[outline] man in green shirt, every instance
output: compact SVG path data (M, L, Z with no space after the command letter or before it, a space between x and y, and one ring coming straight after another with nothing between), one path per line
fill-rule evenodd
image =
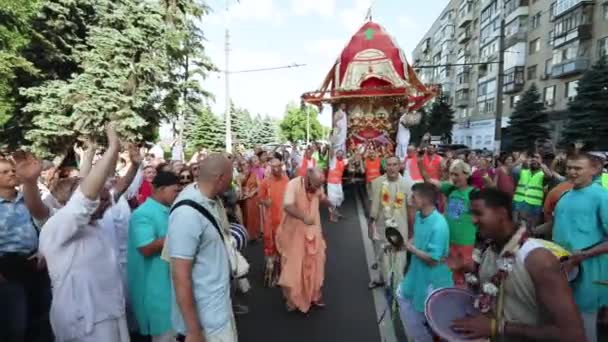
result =
M453 279L456 286L466 286L464 274L462 270L456 268L454 265L468 265L473 263L472 256L474 247L476 240L476 228L472 221L469 195L473 188L468 181L471 174L471 167L463 161L457 160L451 164L449 171L451 182L441 182L430 178L422 164L422 158L418 157L419 168L425 182L435 184L440 190L443 195L447 197L447 201L444 215L448 223L450 236L450 250L447 262L453 273Z
M171 321L171 285L169 263L161 259L161 253L167 232L169 220L169 209L179 192L179 178L171 172L159 172L153 180L154 193L140 206L133 213L130 221L129 230L127 262L128 276L128 286L131 304L138 324L140 334L151 336L153 342L173 341L173 335Z

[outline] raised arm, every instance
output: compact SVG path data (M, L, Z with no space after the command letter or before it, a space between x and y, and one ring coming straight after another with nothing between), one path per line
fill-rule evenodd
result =
M23 194L25 203L31 215L36 221L43 222L48 219L50 212L48 207L43 203L37 183L42 169L41 162L30 153L21 151L13 154L13 159L15 160L16 174L23 184Z
M120 148L120 144L114 123L109 123L106 129L106 132L108 140L108 146L103 156L95 165L91 170L91 172L85 177L80 186L80 189L84 196L91 200L96 200L106 181L113 171L114 172Z
M133 181L140 167L142 157L139 150L136 145L132 144L128 145L129 158L131 163L129 168L126 173L124 177L119 178L114 188L114 200L117 201L125 193Z
M426 170L423 164L423 158L424 154L420 152L419 152L417 156L417 165L420 173L423 178L425 183L430 183L438 187L442 186L441 185L439 181L431 179L426 171Z
M76 153L80 156L80 167L79 178L85 178L89 174L92 168L93 160L95 156L97 148L96 144L88 140L86 142L86 150L79 149L75 148Z

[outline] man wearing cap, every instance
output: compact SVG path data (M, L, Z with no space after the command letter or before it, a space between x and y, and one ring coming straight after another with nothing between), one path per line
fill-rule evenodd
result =
M179 178L171 172L159 172L152 181L154 193L140 206L132 214L129 226L127 259L128 287L131 303L138 325L140 334L152 336L152 342L172 341L173 337L171 326L171 288L169 264L161 259L161 254L168 228L169 216L169 209L179 192Z

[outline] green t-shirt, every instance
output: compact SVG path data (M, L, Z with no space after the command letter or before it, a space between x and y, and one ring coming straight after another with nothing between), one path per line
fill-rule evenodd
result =
M465 189L458 189L452 184L448 182L441 182L440 191L447 196L447 201L444 215L448 223L450 232L450 244L469 246L475 244L476 236L476 228L472 221L470 200L469 195L473 188L469 186Z

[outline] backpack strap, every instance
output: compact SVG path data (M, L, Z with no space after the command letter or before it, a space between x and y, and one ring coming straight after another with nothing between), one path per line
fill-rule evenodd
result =
M170 213L179 207L183 206L187 206L193 208L206 218L216 229L222 240L224 240L224 234L222 234L221 230L216 220L210 212L204 207L198 203L194 201L189 199L185 199L178 202L171 208Z

